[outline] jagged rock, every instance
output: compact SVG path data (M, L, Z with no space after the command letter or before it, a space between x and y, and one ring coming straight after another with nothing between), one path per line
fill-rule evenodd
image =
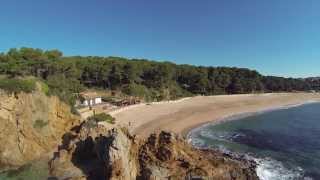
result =
M136 155L132 154L131 150L135 149L133 142L132 137L127 135L126 130L116 129L106 129L104 126L96 124L94 127L88 128L87 124L83 124L81 129L77 135L67 144L62 145L60 150L56 154L50 163L51 171L52 176L61 179L74 179L86 177L88 179L131 179L137 175L136 162L134 158ZM71 172L75 169L73 173Z
M78 178L103 180L104 179L138 180L159 179L186 179L194 177L198 177L205 178L209 177L221 180L227 179L252 180L258 179L255 172L255 165L249 161L243 160L238 160L226 156L219 152L204 150L198 150L193 148L185 142L183 138L167 132L162 132L150 135L150 137L145 140L132 137L125 128L116 128L108 129L100 124L89 128L86 124L82 124L78 133L72 132L66 137L73 137L60 146L60 149L50 163L51 175L57 179L80 179Z

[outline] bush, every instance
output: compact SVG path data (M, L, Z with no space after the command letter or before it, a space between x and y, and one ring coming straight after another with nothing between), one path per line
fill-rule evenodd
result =
M38 119L34 122L33 127L36 129L41 129L47 125L49 123L47 122L46 122L40 119Z
M89 120L93 120L97 122L105 122L103 121L113 124L115 123L115 118L108 114L102 113L98 114L97 114L88 118Z
M171 100L180 99L178 98L187 97L193 96L193 94L182 88L176 84L173 84L173 85L169 87L170 97Z
M8 78L2 78L4 79L0 79L0 89L4 89L6 91L10 93L15 93L24 92L29 93L35 90L36 84L35 80L30 79L26 80L22 79Z
M47 95L49 95L49 90L50 92L49 86L44 82L39 82L41 86L41 91Z
M132 83L132 84L127 85L123 90L124 93L128 95L141 97L145 97L148 93L149 95L148 88L143 85L139 85L139 84Z
M61 100L65 102L71 106L74 106L76 100L75 93L78 93L82 91L83 89L83 87L78 80L71 78L67 78L64 76L60 74L60 75L49 76L47 80L46 79L46 83L48 86L49 91L48 94L51 95L55 95L59 97L60 99Z
M102 101L111 103L114 102L115 97L109 96L103 96L102 99Z
M70 110L72 114L80 116L80 114L75 106L71 106L71 109Z

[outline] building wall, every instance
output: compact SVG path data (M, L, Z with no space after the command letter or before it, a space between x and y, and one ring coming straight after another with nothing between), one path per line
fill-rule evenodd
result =
M102 102L102 98L100 97L97 98L85 100L81 103L84 105L87 106L91 105L90 106L97 104L101 104Z
M99 98L95 98L95 104L99 104L102 103L102 98L98 97Z

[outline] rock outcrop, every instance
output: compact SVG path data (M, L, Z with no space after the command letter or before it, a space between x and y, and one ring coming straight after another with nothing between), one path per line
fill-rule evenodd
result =
M185 179L200 178L204 179L208 178L221 180L228 179L234 179L245 180L258 179L255 172L255 164L244 160L240 161L224 155L218 152L194 149L181 138L171 133L163 132L153 134L145 140L131 136L125 128L119 128L115 127L107 129L105 126L96 124L91 122L86 122L72 131L64 135L64 140L56 153L50 163L50 179L87 179L92 180L115 179L125 180L164 179Z
M9 94L1 90L0 91L0 152L0 169L3 170L18 167L49 153L61 142L61 136L77 123L79 123L79 118L76 116L70 113L70 107L61 101L56 97L49 97L40 91L36 91L29 94L24 93L14 94Z

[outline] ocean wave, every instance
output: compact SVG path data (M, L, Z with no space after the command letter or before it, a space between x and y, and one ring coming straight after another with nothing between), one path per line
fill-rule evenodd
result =
M199 132L200 137L209 138L207 139L222 141L227 142L231 142L235 139L240 137L244 137L245 135L245 134L237 132L230 132L222 131L212 132L210 129L208 130L203 129L203 130Z
M296 166L296 163L285 164L286 161L281 162L277 160L271 158L273 154L265 154L261 153L253 154L255 151L251 154L252 153L244 154L234 152L228 149L230 142L234 149L233 141L241 136L245 136L245 134L238 133L232 132L232 129L229 129L229 132L222 132L217 130L213 131L211 127L224 122L240 119L253 115L257 115L265 113L276 110L287 109L309 104L318 103L320 102L316 101L309 101L299 104L294 104L282 107L269 108L269 109L257 112L251 113L245 113L228 116L220 120L204 124L198 127L191 130L187 135L188 140L190 144L197 148L205 148L218 150L226 154L230 154L234 153L240 157L248 157L256 162L257 166L256 170L257 174L261 180L306 180L319 179L311 173L315 172L308 169L303 169L300 167ZM243 147L237 146L244 144L235 143L236 147L241 149L238 151L248 152L247 147L243 150ZM223 141L222 145L218 143L209 141L214 140ZM269 158L260 158L267 156ZM313 176L311 177L305 177L307 176Z
M213 140L217 140L223 142L231 142L235 139L237 138L246 136L245 134L238 132L217 131L215 131L213 132L210 128L202 126L203 127L196 129L198 130L194 130L187 135L187 139L191 139L189 141L190 143L192 138L195 141L201 141L202 138Z
M283 166L284 165L280 162L270 158L265 158L267 159L255 159L257 166L256 171L258 176L260 180L298 180L303 179L308 180L312 180L312 178L303 177L303 173L304 173L302 168L298 167L294 169L289 169Z
M304 177L304 171L302 168L298 167L291 169L290 169L286 167L280 162L271 158L256 158L254 154L250 154L246 153L241 156L241 157L245 157L249 160L253 160L257 163L256 172L260 180L302 180L300 179L307 180L313 180L312 178L308 177ZM190 135L188 138L188 142L193 146L200 149L205 148L213 149L218 150L226 154L234 154L241 155L240 153L236 153L232 151L231 151L223 145L216 145L212 146L205 141L204 139L198 138L195 136ZM202 136L203 135L207 136L208 134L202 132ZM210 137L215 137L215 135L210 135Z
M206 147L206 142L203 140L199 138L188 138L188 143L189 143L193 146L198 148L202 148Z

